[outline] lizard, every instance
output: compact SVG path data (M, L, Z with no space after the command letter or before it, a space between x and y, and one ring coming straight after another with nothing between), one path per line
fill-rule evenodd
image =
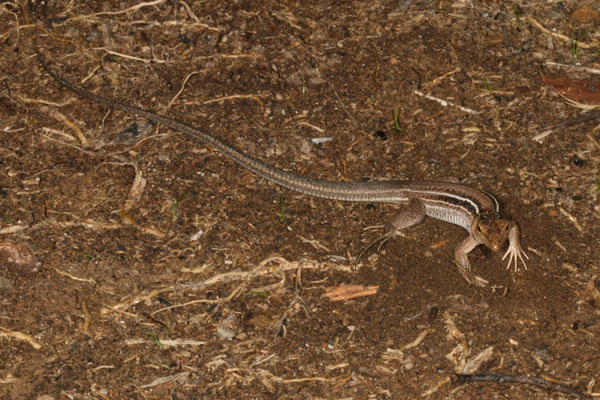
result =
M408 180L364 181L350 182L321 180L295 174L268 164L239 150L208 133L179 120L129 105L98 95L70 82L53 71L36 48L39 63L52 78L64 87L82 97L118 110L140 117L182 133L191 138L215 149L242 167L263 178L277 185L309 196L340 201L398 204L408 205L388 222L382 235L362 250L356 260L369 248L379 242L383 243L400 231L423 221L426 216L457 225L465 229L469 235L454 249L454 260L460 274L470 283L482 287L488 285L487 281L473 273L468 255L475 247L482 244L496 253L508 240L508 247L502 259L508 258L508 270L514 262L515 273L519 268L519 260L527 270L525 259L529 258L520 244L520 230L516 221L501 218L498 200L489 193L449 179L431 180Z

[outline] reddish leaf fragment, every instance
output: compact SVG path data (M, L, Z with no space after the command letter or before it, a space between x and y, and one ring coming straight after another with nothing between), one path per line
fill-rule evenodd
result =
M596 105L600 104L600 81L582 80L563 77L550 78L540 72L543 81L554 88L563 96L568 100L574 101L580 103L592 105Z
M590 23L595 23L600 22L600 13L588 5L585 5L580 8L576 10L572 13L571 18L574 23L578 25L582 25Z
M359 297L374 295L377 293L379 287L378 285L372 286L352 285L342 284L336 287L330 287L326 288L326 292L324 296L329 298L333 301L339 301L351 299Z

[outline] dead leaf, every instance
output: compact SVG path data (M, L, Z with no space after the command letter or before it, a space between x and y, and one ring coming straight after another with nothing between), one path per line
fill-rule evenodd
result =
M131 210L134 205L138 203L141 198L147 183L146 179L143 176L142 170L134 163L130 164L134 167L136 173L134 181L130 189L128 197L123 207L123 211L127 211Z
M477 371L482 364L489 361L493 355L493 351L494 347L491 345L471 359L466 363L462 369L461 374L472 374Z
M551 78L546 76L540 71L540 74L543 81L557 90L560 95L571 101L590 105L600 105L600 82L596 81L575 79L564 77Z
M583 7L579 8L572 13L571 17L573 22L578 25L583 25L592 22L600 22L600 12L593 9L588 5L584 5Z

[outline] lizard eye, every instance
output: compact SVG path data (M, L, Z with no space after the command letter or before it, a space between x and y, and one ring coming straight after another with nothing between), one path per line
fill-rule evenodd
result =
M479 223L476 225L476 229L478 233L482 233L482 234L486 232L487 230L487 226L481 223Z

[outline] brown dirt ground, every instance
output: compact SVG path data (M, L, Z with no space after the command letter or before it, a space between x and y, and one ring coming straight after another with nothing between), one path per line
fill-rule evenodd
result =
M37 273L30 273L5 259L0 267L0 397L4 399L214 399L521 398L574 398L547 388L520 384L452 383L445 380L460 371L537 377L597 394L600 375L600 288L599 118L578 119L585 112L570 105L540 79L539 68L551 76L594 79L594 73L573 68L576 64L597 69L600 62L598 3L579 1L482 2L452 1L314 2L267 1L193 2L76 2L47 0L0 4L1 47L0 242L22 245L42 263ZM34 42L57 72L97 93L187 121L268 162L303 175L333 180L457 177L498 196L505 216L520 222L523 244L530 257L527 271L506 271L501 255L478 248L470 254L475 271L492 283L488 288L474 287L461 278L452 262L453 247L466 236L461 228L430 219L408 230L354 268L348 260L381 231L363 229L381 223L395 211L393 206L344 203L311 198L268 184L207 147L159 126L151 126L150 136L134 144L116 144L115 139L137 119L83 99L62 88L41 69L34 54ZM342 284L379 285L378 294L335 303L323 296L326 288ZM414 89L478 112L474 114L415 94ZM131 194L137 172L148 184ZM314 145L315 137L331 137L332 141ZM394 110L398 110L399 130L395 129Z

